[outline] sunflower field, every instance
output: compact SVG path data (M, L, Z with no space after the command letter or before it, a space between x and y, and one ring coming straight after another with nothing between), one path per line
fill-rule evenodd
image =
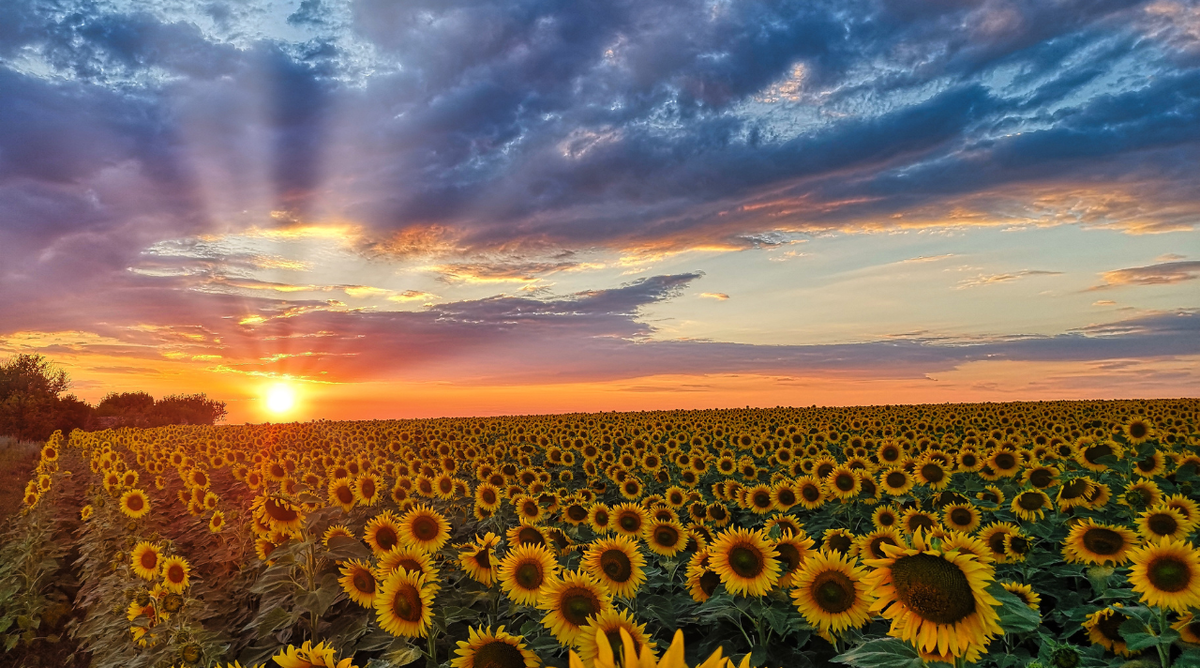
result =
M52 435L25 490L23 511L6 523L0 559L0 664L154 668L190 667L381 668L387 666L636 668L1008 666L1200 666L1200 400L1167 400L684 411L113 430Z

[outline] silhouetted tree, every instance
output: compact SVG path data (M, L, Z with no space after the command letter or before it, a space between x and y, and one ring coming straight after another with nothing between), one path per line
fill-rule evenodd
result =
M0 433L27 440L45 440L56 428L56 411L59 405L59 395L69 387L69 380L65 372L57 367L42 355L30 354L19 354L0 367Z
M121 418L121 423L133 426L136 422L148 420L154 409L155 401L151 395L145 392L138 391L122 393L111 392L102 399L96 407L96 417L114 417Z
M227 411L225 402L208 399L204 393L189 395L172 395L155 402L150 420L152 426L158 426L172 424L203 425L212 425L226 417Z

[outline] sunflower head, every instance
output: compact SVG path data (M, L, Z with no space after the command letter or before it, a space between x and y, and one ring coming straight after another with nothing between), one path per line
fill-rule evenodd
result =
M494 633L490 628L470 628L468 641L459 641L455 653L457 657L450 662L451 668L535 668L540 665L539 659L526 648L523 637L512 635L504 631L504 627L500 626Z
M1133 590L1141 594L1142 600L1147 605L1169 608L1181 613L1200 606L1200 552L1188 542L1163 537L1134 550L1130 553L1131 565L1129 579L1133 586Z
M568 571L559 579L545 587L539 595L537 607L547 612L543 617L543 625L550 630L562 644L573 644L590 618L613 609L611 595L605 586L586 572Z

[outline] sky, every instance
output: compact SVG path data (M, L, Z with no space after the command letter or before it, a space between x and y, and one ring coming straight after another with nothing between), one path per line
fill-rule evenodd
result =
M0 356L43 353L69 372L74 394L94 403L109 392L204 393L228 403L230 423L723 407L1200 396L1200 5L1172 0L859 0L772 2L622 0L404 1L8 0L0 4Z

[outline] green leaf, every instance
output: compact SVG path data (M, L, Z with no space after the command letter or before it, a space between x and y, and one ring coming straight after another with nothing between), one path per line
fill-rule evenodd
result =
M924 668L924 662L914 648L901 640L893 638L889 638L870 641L832 659L833 662L848 664L857 668Z
M344 561L352 559L367 559L372 555L364 544L357 539L338 536L331 538L326 556L330 559L338 561Z
M1001 605L997 610L999 617L999 624L1006 633L1017 633L1035 631L1040 627L1041 617L1039 613L1028 606L1017 596L1007 591L997 582L988 587L988 591Z
M1119 630L1121 637L1125 640L1127 647L1130 651L1138 651L1158 644L1159 639L1155 636L1147 632L1146 627L1141 621L1133 618L1128 618L1120 625Z

